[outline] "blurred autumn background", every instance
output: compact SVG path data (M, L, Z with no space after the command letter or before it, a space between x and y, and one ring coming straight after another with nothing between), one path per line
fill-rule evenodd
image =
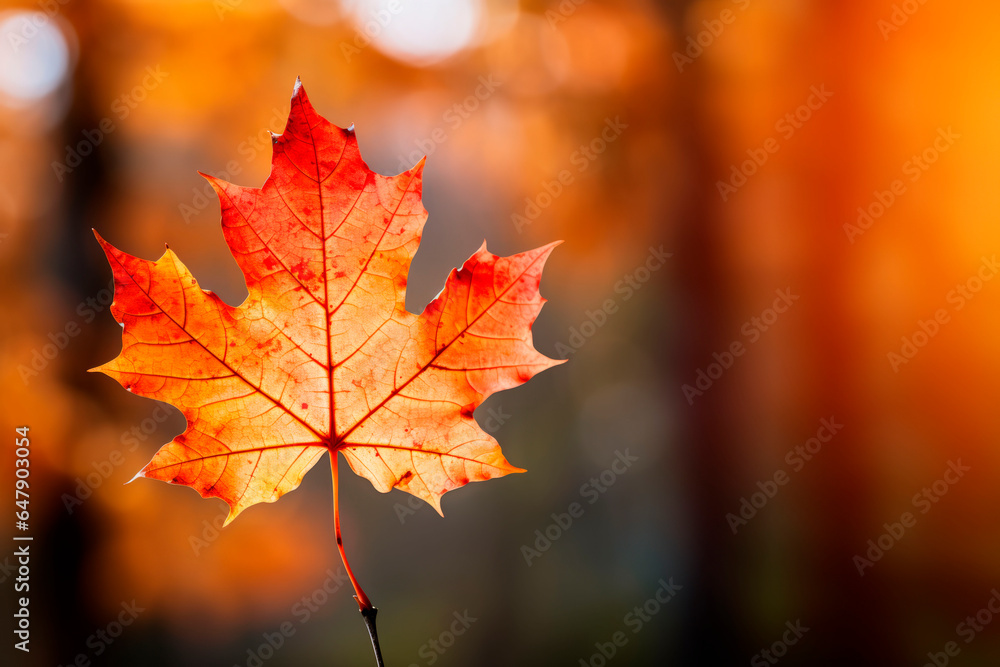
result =
M571 362L490 399L475 415L528 474L469 486L445 497L443 519L397 490L384 496L350 472L341 475L345 541L356 573L377 606L385 661L392 667L443 665L991 665L1000 662L1000 620L988 606L1000 581L1000 281L991 282L1000 245L1000 5L994 2L741 0L654 3L641 0L41 0L0 5L0 346L5 517L0 523L5 665L370 666L371 649L335 551L329 477L320 466L279 503L255 507L222 531L223 504L153 480L124 485L185 424L177 412L84 371L118 354L121 330L108 312L110 272L90 228L131 254L154 259L168 242L204 285L236 305L246 290L220 233L218 202L197 171L256 186L269 174L270 132L281 133L295 77L300 75L318 112L341 126L355 124L363 156L374 170L394 175L428 155L423 202L431 214L410 278L409 307L418 313L484 238L501 255L564 239L548 265L541 292L550 300L534 328L537 347ZM31 653L14 650L14 427L31 427ZM562 516L575 501L583 515Z

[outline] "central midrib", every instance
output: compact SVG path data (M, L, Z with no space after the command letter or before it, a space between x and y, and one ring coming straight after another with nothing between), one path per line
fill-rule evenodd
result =
M331 329L331 315L329 307L329 282L327 272L327 237L325 231L325 215L323 195L323 184L320 173L320 162L312 126L308 120L308 115L303 107L303 116L306 120L313 151L319 204L321 244L322 252L322 272L324 292L324 309L326 336L324 341L327 351L327 366L330 424L329 434L325 436L324 443L333 455L332 444L333 436L336 432L336 418L334 384L333 378L332 347L330 343ZM341 154L336 164L339 165L346 151L347 145L346 140ZM299 105L303 106L300 98Z

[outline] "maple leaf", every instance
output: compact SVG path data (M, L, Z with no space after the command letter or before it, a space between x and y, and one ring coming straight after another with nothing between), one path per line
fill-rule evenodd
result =
M478 427L472 412L492 393L522 384L539 372L561 362L540 354L532 345L531 326L545 301L537 291L544 263L556 243L505 258L492 255L484 245L459 269L452 271L442 292L418 316L405 310L406 279L427 215L421 203L423 161L395 177L376 174L362 160L353 128L340 129L317 114L297 81L285 132L274 137L272 171L262 188L241 187L205 175L220 197L224 237L245 277L249 296L235 308L201 286L170 248L155 262L125 254L96 234L113 269L116 295L110 311L123 328L120 356L97 368L134 393L176 405L187 419L187 430L167 443L137 475L190 486L206 497L219 497L230 506L227 524L253 503L272 502L296 487L324 452L330 452L336 505L336 453L341 451L353 470L383 493L397 487L426 501L441 513L440 496L466 484L524 471L508 463L495 439Z

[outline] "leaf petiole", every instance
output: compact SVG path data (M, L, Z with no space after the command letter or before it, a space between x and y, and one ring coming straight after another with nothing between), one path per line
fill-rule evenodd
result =
M384 667L384 663L381 653L378 637L376 623L377 610L364 592L353 573L347 559L342 540L339 511L339 475L338 468L339 458L336 451L331 451L330 455L333 489L335 538L347 574L356 592L355 598L371 639L372 645L376 660L377 667Z

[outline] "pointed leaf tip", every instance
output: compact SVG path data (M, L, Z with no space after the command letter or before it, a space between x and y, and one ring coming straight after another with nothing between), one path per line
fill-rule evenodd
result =
M223 527L224 528L231 524L237 517L241 513L232 506L230 506L230 510L224 522Z

